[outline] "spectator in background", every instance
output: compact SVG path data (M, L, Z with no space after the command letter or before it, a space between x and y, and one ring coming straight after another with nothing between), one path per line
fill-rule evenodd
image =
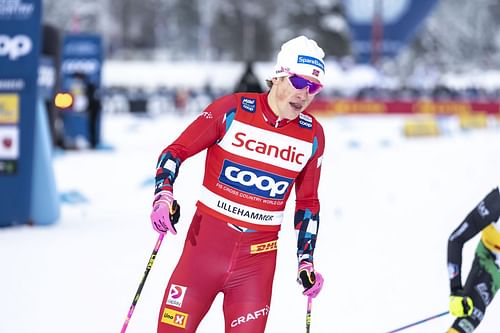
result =
M174 100L176 111L181 114L186 114L188 110L188 106L190 99L190 92L188 89L184 88L180 88L176 90Z
M91 148L95 149L99 143L99 120L101 112L101 102L100 95L96 86L93 82L89 81L87 87L87 95L89 99L89 139Z
M253 62L248 61L244 72L238 83L235 88L234 92L249 92L262 93L263 91L258 79L253 70Z
M101 110L101 102L100 95L97 88L96 84L90 80L86 73L78 72L74 74L74 78L81 80L84 85L84 94L87 100L88 124L89 143L91 148L94 149L96 148L99 142L98 124L100 116Z

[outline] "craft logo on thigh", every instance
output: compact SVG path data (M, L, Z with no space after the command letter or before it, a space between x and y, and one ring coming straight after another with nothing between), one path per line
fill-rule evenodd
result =
M253 254L263 253L266 252L273 251L277 250L277 241L275 240L276 241L272 241L264 243L256 244L252 244L250 248L250 253Z
M255 320L261 319L268 316L270 309L269 305L267 305L263 308L252 312L250 312L235 319L231 321L231 327L236 327L242 324L245 324Z
M170 325L181 328L185 328L186 327L188 318L188 314L171 309L167 308L165 308L162 317L161 322Z
M175 285L177 284L172 284L170 288L166 304L178 307L182 307L183 300L187 289L185 286Z

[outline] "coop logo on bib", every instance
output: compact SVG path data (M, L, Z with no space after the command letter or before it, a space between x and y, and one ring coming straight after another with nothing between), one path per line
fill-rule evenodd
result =
M261 170L238 164L225 159L219 179L220 182L244 192L250 193L262 197L276 199L282 199L292 181L292 179L287 178Z

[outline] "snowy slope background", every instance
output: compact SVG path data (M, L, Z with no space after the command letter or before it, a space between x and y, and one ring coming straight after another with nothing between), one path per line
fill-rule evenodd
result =
M445 135L433 138L407 138L401 135L404 118L392 116L345 116L323 119L327 142L320 193L322 205L320 234L315 257L316 267L326 278L324 290L313 302L311 333L385 332L448 310L448 284L446 266L446 247L448 235L482 197L500 182L500 126L496 123L486 130L461 131L453 117L444 119ZM106 113L103 119L103 135L107 150L54 152L54 169L62 202L60 220L52 226L40 227L25 226L0 229L0 260L3 270L1 276L0 333L58 333L119 332L127 313L157 238L149 223L155 163L160 150L178 135L194 116L181 117L170 114L147 116ZM155 332L158 311L166 283L179 256L201 184L204 153L183 163L174 192L183 207L178 236L167 235L161 248L128 328L127 332ZM296 283L295 236L292 230L293 196L280 234L277 270L267 332L305 332L306 301ZM223 332L222 302L219 296L199 328L200 333ZM495 298L478 333L500 333L500 301ZM452 321L452 316L445 316L410 329L405 332L444 332ZM469 269L478 237L464 248L464 272Z

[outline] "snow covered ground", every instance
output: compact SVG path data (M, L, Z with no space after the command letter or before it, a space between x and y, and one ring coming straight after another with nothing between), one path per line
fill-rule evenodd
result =
M317 268L326 279L322 294L313 301L311 333L383 333L448 310L448 284L446 266L446 247L448 235L482 197L500 182L500 127L471 131L460 131L453 120L447 121L447 135L433 138L405 138L402 134L402 117L346 116L321 119L328 139L320 191L322 202L321 224L315 259ZM53 163L61 199L61 220L50 226L0 228L0 274L0 333L108 333L120 331L158 235L150 227L149 216L156 159L161 149L178 135L182 128L193 118L162 115L151 117L123 114L106 114L103 120L103 140L112 150L56 152ZM158 310L168 278L180 254L200 186L204 158L203 153L187 161L182 167L174 192L183 208L177 236L168 235L162 245L128 328L129 333L155 332ZM292 230L293 196L287 206L288 214L280 234L277 271L267 333L305 332L306 301L296 283L295 236ZM198 329L200 333L224 332L220 296ZM477 333L500 333L500 299L495 299ZM454 319L448 315L408 329L404 332L444 332ZM464 271L468 272L478 237L464 248Z

